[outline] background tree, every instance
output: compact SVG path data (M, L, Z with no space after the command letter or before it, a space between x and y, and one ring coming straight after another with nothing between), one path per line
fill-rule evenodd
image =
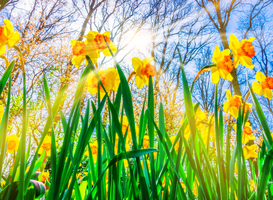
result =
M258 16L260 12L272 3L272 0L263 1L259 0L250 3L239 0L233 0L228 2L219 0L195 0L200 8L202 8L207 14L210 20L213 24L221 39L221 42L225 50L229 48L227 37L228 25L230 24L234 14L241 8L249 17L248 25L251 27L252 21ZM235 94L241 95L240 87L235 68L231 73L233 77L232 84ZM245 34L244 38L247 36ZM247 10L250 9L250 13L249 10Z

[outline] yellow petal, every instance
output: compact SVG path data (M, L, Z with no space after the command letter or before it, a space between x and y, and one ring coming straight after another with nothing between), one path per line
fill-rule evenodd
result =
M0 48L0 55L3 55L5 52L5 45L1 45Z
M100 33L93 31L89 31L87 35L83 36L86 38L87 38L87 39L89 42L93 41L96 35Z
M111 50L114 55L117 51L117 48L115 44L112 42L111 42L108 44L110 49L111 49ZM106 56L111 56L112 55L107 46L103 51L103 54Z
M5 25L7 29L7 36L8 36L14 32L13 26L11 22L7 19L5 19L3 20Z
M225 70L219 70L220 74L220 77L227 80L232 81L233 79L233 78L229 72Z
M144 80L140 78L141 77L136 75L135 77L135 81L138 88L141 89L144 85Z
M219 82L220 78L220 76L219 71L217 67L213 67L211 68L212 76L212 83L217 84Z
M220 51L219 46L216 46L212 57L212 62L217 63L218 60L220 56Z
M103 35L104 35L108 37L109 39L111 34L110 31L107 31L102 34Z
M252 62L250 57L246 56L240 56L240 63L244 66L249 68L252 69L254 68L254 66Z
M221 52L222 55L220 56L225 56L230 55L230 50L228 49L226 49Z
M142 62L144 67L149 63L154 60L154 57L147 57L149 58L145 58Z
M227 101L225 101L223 106L223 110L227 113L228 113L230 105L231 104Z
M233 55L234 61L234 65L235 69L238 67L239 63L239 56L238 55L234 53Z
M260 83L264 81L266 78L266 77L262 72L258 71L256 74L256 80L260 82Z
M238 109L234 107L231 107L230 109L230 113L233 117L237 119L238 117Z
M249 42L250 42L254 41L255 37L250 37L250 38L246 40Z
M269 99L270 101L272 98L272 90L271 90L267 88L266 87L263 91L263 95Z
M231 73L228 73L226 77L226 80L231 81L233 80L233 75L232 77Z
M229 89L227 89L226 92L226 96L228 101L230 101L231 97L231 93Z
M78 70L79 67L82 63L85 57L83 56L73 56L72 61L72 65L73 63Z
M99 58L100 56L100 55L97 48L95 48L89 41L87 44L86 42L85 52L86 50L86 55L87 55L91 58Z
M135 72L137 72L138 68L142 66L142 62L138 57L134 57L133 59L132 57L132 64Z
M240 46L239 40L237 38L234 34L231 34L230 37L230 45L229 46L233 53L234 55L234 53L237 54L237 50Z
M75 45L77 42L77 40L71 40L70 42L71 46L75 46Z
M257 94L260 95L262 94L263 89L261 85L261 84L255 81L254 83L253 81L252 87L253 91Z
M147 76L143 76L143 80L145 85L148 85L149 83L149 78Z
M8 49L12 47L19 41L20 37L20 36L18 31L16 31L8 40L7 47Z

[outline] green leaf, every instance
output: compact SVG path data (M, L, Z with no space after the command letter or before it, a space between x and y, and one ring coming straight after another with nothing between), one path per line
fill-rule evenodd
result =
M1 95L8 79L10 76L12 71L15 64L15 61L12 61L7 68L1 78L0 83L0 95Z

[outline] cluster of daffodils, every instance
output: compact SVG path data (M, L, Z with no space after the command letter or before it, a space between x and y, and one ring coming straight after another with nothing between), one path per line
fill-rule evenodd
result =
M230 37L230 42L229 49L222 50L221 52L218 46L215 49L213 54L212 61L216 65L211 68L212 74L212 82L216 84L222 78L231 82L233 79L231 72L232 72L234 68L236 69L239 63L244 66L253 70L254 66L251 59L255 54L255 49L251 42L256 38L253 37L239 41L233 33ZM227 100L224 102L224 106L223 110L227 113L231 113L229 114L237 120L239 113L239 107L241 107L242 111L251 113L252 104L248 103L243 103L241 96L237 95L232 96L230 90L227 90L226 93ZM254 82L252 86L254 92L258 94L264 96L270 100L272 97L273 81L273 77L266 77L263 73L258 71L256 74L256 78L257 82ZM244 123L242 142L245 146L243 148L245 159L250 159L257 158L257 145L250 142L255 140L250 123Z
M251 42L256 38L251 37L250 39L243 39L240 43L239 41L233 33L230 37L230 46L229 44L230 49L226 49L222 51L221 52L218 46L216 46L216 47L213 54L212 61L216 65L211 68L212 74L212 82L216 84L217 83L219 82L220 78L222 78L226 80L230 81L234 80L231 74L232 70L238 66L239 62L244 66L250 68L251 70L254 66L251 60L251 58L255 55L255 51L254 47ZM232 61L231 52L232 51L233 59Z
M84 41L71 40L72 51L73 55L72 62L77 69L81 65L87 56L89 56L93 63L97 66L97 60L100 56L101 52L106 56L111 56L111 51L114 55L117 51L117 49L114 43L110 39L110 32L108 31L102 34L94 31L89 31L87 35L83 36L87 39ZM95 73L93 72L89 74L87 82L88 88L89 93L93 95L98 93L98 87L100 87L100 97L103 98L107 92L108 93L112 91L117 91L120 81L119 77L118 72L114 67L110 67L105 70L98 70L98 74L103 87L99 86L99 82Z
M87 39L84 41L71 40L72 51L73 55L72 62L78 69L81 64L82 64L86 57L86 56L90 56L89 57L96 66L97 60L100 56L100 55L102 51L105 56L111 56L111 54L110 49L114 55L117 51L117 49L115 45L110 39L110 32L108 31L102 34L99 33L94 31L89 31L88 35L83 36ZM109 45L109 49L107 45L107 43Z
M226 113L230 113L231 115L232 116L237 119L238 117L239 109L240 105L242 108L241 108L243 111L243 104L242 97L238 95L234 95L232 96L230 91L228 88L226 91L226 95L227 101L224 102L224 106L223 109ZM248 111L250 114L252 105L251 103L245 103L244 108L244 113L246 113Z
M212 140L213 142L215 137L214 124L214 116L212 115L208 116L204 111L202 111L200 106L199 105L197 109L196 109L194 117L195 117L196 127L199 132L201 136L205 146L207 146ZM187 141L190 137L191 133L189 125L188 124L185 128L184 133L184 137ZM177 153L178 151L179 144L178 141L174 147ZM174 142L176 136L171 136L171 141ZM183 121L182 119L181 124L182 126ZM192 105L195 106L195 104Z
M251 111L252 104L250 103L244 103L243 105L242 97L238 95L233 95L232 97L230 90L227 89L226 93L227 101L224 102L224 106L223 109L226 113L230 113L230 115L237 119L238 118L239 110L240 105L241 107L245 114L248 112L249 114ZM244 124L242 140L242 143L245 144L243 148L243 151L245 159L250 159L257 158L257 153L256 151L258 146L255 144L249 143L249 141L253 141L255 140L255 136L253 134L252 128L249 122L248 122ZM237 128L235 124L235 131L237 131Z
M114 55L117 51L116 45L110 40L110 32L108 31L102 34L94 31L89 31L89 33L83 37L87 39L84 41L71 40L72 52L73 55L72 62L77 69L81 65L87 56L89 56L93 63L97 66L97 60L100 56L101 51L106 56L112 56L111 51ZM100 87L100 95L102 99L106 93L113 91L117 91L120 81L120 79L117 71L114 67L110 67L105 70L99 70L98 73L101 81L104 88L98 86L99 82L95 73L94 72L90 73L87 81L88 87L88 91L93 95L98 93L98 87ZM153 57L145 58L142 62L139 58L135 57L132 60L132 64L134 69L135 77L135 81L138 88L142 88L144 85L148 85L149 80L149 76L153 77L156 73L155 67L151 63L154 59Z
M255 50L252 42L255 38L253 37L239 41L233 33L230 37L230 46L229 44L230 49L226 49L221 52L217 45L213 54L212 61L216 65L211 68L212 76L212 82L216 84L222 78L229 81L233 80L231 73L234 68L236 69L239 63L244 66L253 69L254 65L250 59L255 55ZM252 86L254 92L258 94L258 95L262 95L271 100L272 96L273 82L273 77L266 77L263 73L258 71L256 74L256 80L259 82L254 82ZM232 50L232 55L230 54ZM233 61L232 59L233 56Z
M5 23L1 26L0 27L0 56L2 56L6 51L6 47L7 49L7 50L14 46L19 40L20 38L18 31L15 31L12 24L8 19L4 19L3 22ZM7 145L7 153L14 154L16 153L19 147L19 138L14 134L10 135L8 135L6 139ZM0 104L0 123L1 123L4 113L4 108L2 104Z
M255 144L254 144L250 142L255 140L255 136L253 135L253 131L250 122L246 122L244 125L242 137L242 143L246 145L243 146L243 150L244 158L247 159L252 159L257 158L257 151L256 153L258 146ZM234 127L235 131L237 131L237 127L235 124Z

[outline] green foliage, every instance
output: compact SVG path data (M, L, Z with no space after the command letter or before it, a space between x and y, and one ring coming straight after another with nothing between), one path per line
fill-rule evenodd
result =
M44 91L47 107L48 117L35 154L31 158L30 149L31 139L26 147L28 119L27 111L25 74L23 72L23 114L22 131L19 148L14 159L14 164L5 180L6 184L0 194L0 199L35 199L45 195L47 199L150 199L264 199L266 188L271 199L272 163L272 138L263 112L250 86L249 87L257 113L263 128L264 141L256 165L250 163L253 176L255 178L255 169L259 171L257 188L251 191L248 172L250 168L245 161L242 146L242 131L249 115L240 106L237 124L237 140L233 152L230 151L230 142L224 143L224 138L229 136L224 123L222 107L217 100L218 91L217 84L215 91L214 122L216 154L216 162L212 162L209 149L204 142L195 117L199 104L193 105L189 86L183 66L181 61L182 80L185 106L185 114L180 128L173 141L165 130L165 124L163 103L159 107L159 123L155 122L155 114L153 82L151 76L149 80L147 109L144 100L139 122L139 131L137 131L132 95L126 78L118 63L116 65L121 83L117 92L113 98L108 94L101 98L99 90L105 89L95 67L89 57L87 57L88 63L79 81L70 113L63 114L60 110L60 120L64 135L62 144L56 145L56 137L53 124L65 93L66 85L60 90L53 104L45 75L43 79ZM11 97L11 82L10 80L7 100L7 104L0 128L0 170L1 174L7 147L6 139ZM84 89L88 75L92 70L99 80L98 99L96 103L88 101L84 110L81 106ZM42 183L34 184L35 174L39 168L43 168L45 158L50 162L50 176ZM1 93L13 68L13 61L1 78L0 91ZM46 137L50 137L50 159L45 149L40 156L39 149L43 148L43 142ZM121 120L124 114L127 118L129 125L124 133L122 129L123 124ZM106 108L109 121L105 127L102 122L102 115ZM130 130L132 137L132 150L127 149L127 139ZM89 143L95 139L97 143L96 157ZM143 143L145 137L149 137L149 148L144 148ZM190 131L190 138L185 137L187 127ZM235 161L237 164L238 174L234 173ZM44 183L47 188L46 193ZM155 141L156 136L159 140Z

